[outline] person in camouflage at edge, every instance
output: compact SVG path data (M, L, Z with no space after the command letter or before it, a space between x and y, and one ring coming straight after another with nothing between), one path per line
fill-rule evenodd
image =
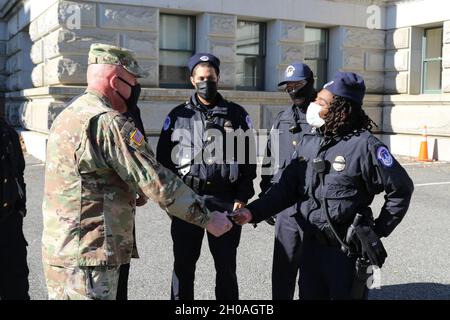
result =
M93 44L90 49L87 76L88 87L85 93L71 101L64 111L56 118L51 127L47 148L43 210L43 222L42 253L45 276L50 299L115 299L120 265L129 263L133 247L133 219L137 194L144 195L157 203L169 214L205 228L215 236L219 236L231 229L232 225L225 214L208 211L202 200L175 175L157 162L153 152L131 120L122 115L130 101L136 98L137 78L147 75L138 65L133 52L127 49L101 44Z

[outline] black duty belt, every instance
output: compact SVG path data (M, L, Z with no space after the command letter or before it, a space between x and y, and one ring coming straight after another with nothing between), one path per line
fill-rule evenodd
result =
M211 195L223 193L228 193L233 192L233 187L231 184L221 183L216 183L193 176L189 175L185 175L182 179L185 183L187 185L196 193L200 195Z
M333 232L329 226L325 226L322 230L318 230L318 229L314 230L313 234L312 235L317 242L324 246L335 247L340 247L341 245L337 239ZM340 235L344 234L344 230L346 230L347 229L342 226L335 226L337 230Z

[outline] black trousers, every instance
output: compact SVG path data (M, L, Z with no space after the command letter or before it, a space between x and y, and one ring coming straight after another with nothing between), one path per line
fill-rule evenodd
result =
M204 229L177 218L173 216L171 227L171 234L173 242L174 264L171 289L171 300L194 300L194 284L196 264L200 255L203 237L205 233ZM241 227L233 223L233 228L219 238L207 233L209 248L213 257L216 273L215 297L219 300L238 300L239 294L236 272L236 257L241 235ZM227 211L232 212L233 200L225 195L222 199L214 196L204 196L206 204L209 210Z
M300 273L301 275L299 283L300 291L300 299L315 300L342 300L351 299L351 293L355 270L356 258L351 258L344 254L338 246L328 246L320 243L312 237L305 236L303 243L302 253L300 257Z
M14 212L6 220L0 223L0 300L30 300L28 293L29 287L28 277L29 271L27 264L27 243L23 234L23 218L18 212Z
M129 277L130 263L126 263L128 264L124 264L120 265L119 276L118 286L117 291L116 300L128 300L128 281Z
M299 266L303 233L294 216L296 213L296 207L291 207L276 216L275 233L275 239L273 256L272 277L272 300L292 300L294 295L297 275L299 271Z

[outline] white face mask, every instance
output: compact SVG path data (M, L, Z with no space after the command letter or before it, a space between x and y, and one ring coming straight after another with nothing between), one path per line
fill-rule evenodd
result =
M311 102L307 109L306 118L307 122L313 127L318 128L322 127L325 123L325 122L320 116L321 106L313 102Z

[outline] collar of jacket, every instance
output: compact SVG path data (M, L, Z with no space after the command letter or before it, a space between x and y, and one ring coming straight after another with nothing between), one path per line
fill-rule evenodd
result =
M104 102L107 107L115 110L112 105L112 104L107 96L104 95L98 91L90 88L89 88L85 90L85 94L88 93L93 95L97 97Z
M224 100L222 96L218 91L216 97L216 102L215 104L208 107L205 106L198 101L196 93L193 93L190 99L190 103L192 107L202 112L207 112L212 109L218 106L222 106L224 104Z

